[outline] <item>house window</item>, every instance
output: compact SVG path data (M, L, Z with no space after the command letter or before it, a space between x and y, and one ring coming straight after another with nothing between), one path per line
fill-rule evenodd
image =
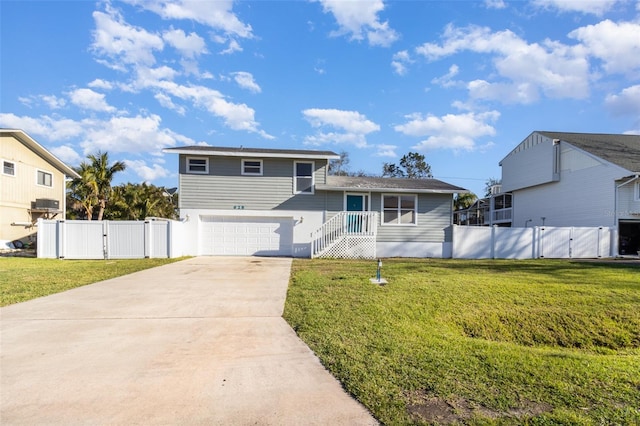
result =
M314 192L314 180L313 176L314 164L313 162L294 162L294 193L313 194Z
M208 174L209 170L209 163L208 158L196 157L187 157L186 162L187 160L187 173L200 174Z
M636 182L635 187L635 201L640 201L640 182Z
M15 176L15 163L8 161L3 161L3 174L11 176Z
M263 165L262 160L242 160L242 166L241 175L263 175Z
M41 170L37 170L37 184L41 186L52 187L53 184L52 179L52 174Z
M415 225L417 222L417 197L414 195L383 195L383 224L388 225Z

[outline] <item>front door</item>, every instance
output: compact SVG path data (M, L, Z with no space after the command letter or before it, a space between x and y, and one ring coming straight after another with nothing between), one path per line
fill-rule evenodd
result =
M368 195L362 194L346 194L346 212L361 212L368 211ZM362 215L354 214L347 214L347 231L353 233L358 233L363 230L364 218Z

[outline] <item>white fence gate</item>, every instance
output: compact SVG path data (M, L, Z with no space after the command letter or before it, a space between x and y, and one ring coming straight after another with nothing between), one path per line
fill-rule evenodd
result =
M90 259L109 259L156 258L169 258L182 256L182 242L180 238L182 223L177 221L162 220L144 221L127 221L39 220L38 225L37 250L37 256L41 258Z
M454 225L452 232L452 257L465 259L498 258L528 259L533 258L592 258L611 257L615 255L612 242L614 235L613 229L602 227L543 227L521 228L460 226Z

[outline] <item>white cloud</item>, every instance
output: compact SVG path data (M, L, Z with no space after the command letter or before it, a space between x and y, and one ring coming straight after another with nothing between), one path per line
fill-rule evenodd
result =
M228 44L228 48L226 49L221 51L220 54L225 55L232 54L236 52L240 52L244 50L243 49L237 41L233 39L231 39Z
M397 157L396 150L398 148L396 145L378 144L379 145L375 145L376 153L375 151L374 156L379 157L386 157L395 158Z
M366 139L367 134L380 130L380 126L369 120L363 115L356 111L348 111L333 109L308 109L303 111L304 118L315 128L330 128L337 131L324 132L320 132L305 138L305 144L314 145L320 145L334 143L340 144L341 143L351 144L361 148L368 146Z
M256 83L252 74L248 72L236 72L232 74L236 83L242 88L250 91L254 93L260 93L262 88Z
M608 95L605 100L605 104L613 115L629 115L634 116L640 121L640 84L623 89L618 95Z
M388 22L380 22L378 15L385 7L384 2L380 0L356 1L330 0L317 0L322 4L324 13L331 13L334 17L340 27L339 30L332 32L331 36L339 36L350 34L352 40L362 40L366 38L370 45L388 47L400 37L391 27L390 29Z
M73 120L64 118L54 118L47 116L34 117L24 116L20 116L10 113L0 113L0 127L20 129L31 135L44 137L52 141L66 140L80 136L83 132L83 128L82 124Z
M489 9L503 9L507 7L507 5L504 0L485 0L484 2L485 6Z
M446 88L455 86L460 83L452 80L459 72L459 68L455 63L449 69L448 73L440 77L432 79L431 83L439 85Z
M92 120L83 120L83 137L80 145L86 154L98 150L113 152L143 153L158 154L164 148L174 146L179 141L191 140L177 134L166 128L161 128L161 117L152 114L148 116L116 117L104 121Z
M205 40L195 33L193 33L186 35L184 31L180 29L172 29L164 32L162 38L181 53L185 58L193 58L203 54L207 53Z
M362 114L356 111L347 111L335 109L308 109L303 111L305 118L310 122L313 127L318 127L327 126L336 128L350 133L367 134L379 130L380 126L369 120Z
M576 39L582 42L589 54L603 61L603 67L608 73L636 74L640 72L640 22L622 22L616 23L606 19L597 24L579 28L569 33L569 37Z
M155 164L151 167L148 166L145 161L141 160L124 160L128 170L132 170L137 175L145 182L149 182L153 181L157 179L166 177L170 175L170 171L158 164Z
M105 95L86 88L79 88L68 93L70 99L73 104L83 109L102 112L112 112L117 111L115 107L108 105L105 99Z
M114 86L111 82L100 79L96 79L94 80L88 84L88 87L96 89L108 90L112 90Z
M233 0L219 0L213 1L191 0L128 0L129 3L134 4L159 15L164 19L182 19L191 20L210 27L221 32L244 38L252 38L252 29L250 25L242 23L232 11L234 2Z
M406 66L414 62L411 58L407 50L403 50L398 52L393 55L393 59L391 64L393 68L395 73L399 75L405 75L408 71Z
M79 141L79 145L85 154L99 150L117 153L120 152L159 155L163 148L174 146L179 143L190 145L195 144L193 140L161 126L161 118L156 115L125 117L112 117L107 120L101 120L89 118L76 121L71 119L45 116L35 117L20 117L13 114L0 114L0 127L20 128L33 136L38 136L50 141Z
M470 26L460 29L449 24L445 30L442 44L426 43L416 49L417 53L432 61L464 51L469 51L494 55L494 63L497 74L505 80L494 82L479 80L482 84L470 84L469 89L476 89L471 96L500 100L503 92L511 90L518 92L518 96L509 96L509 101L513 102L519 99L522 103L528 103L537 99L540 91L550 98L572 98L581 99L589 96L589 65L585 49L581 46L569 46L549 40L539 43L528 43L509 30L493 32L487 27Z
M72 146L68 145L61 145L63 146L55 147L49 149L54 155L64 162L69 165L77 165L81 163L83 159Z
M163 93L157 93L153 96L159 103L163 107L170 109L183 116L186 114L186 109L184 106L176 105L173 101L171 97Z
M585 14L593 14L599 16L613 8L616 4L626 0L588 0L584 1L568 0L534 0L533 4L538 7L545 9L555 9L561 12L577 12Z
M396 131L408 136L419 137L428 137L412 148L419 150L442 149L461 150L472 151L477 149L476 139L486 136L491 136L495 134L495 129L491 124L499 118L500 114L497 110L480 113L448 114L441 117L430 115L424 116L418 113L405 116L408 120L405 124L394 126Z
M137 28L126 23L120 13L109 5L106 5L106 12L94 11L93 16L97 27L93 32L93 38L92 51L107 58L100 61L114 69L123 70L125 65L137 64L149 66L155 64L154 50L163 50L164 44L162 38L158 35L147 31L143 28Z
M58 109L62 108L67 105L66 104L66 100L64 98L60 98L54 95L41 95L40 98L50 109Z

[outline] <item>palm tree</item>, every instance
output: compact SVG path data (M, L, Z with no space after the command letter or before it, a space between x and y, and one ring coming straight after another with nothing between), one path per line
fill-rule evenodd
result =
M78 215L81 217L85 215L87 220L92 220L95 206L98 205L97 187L93 178L93 171L88 163L82 162L79 167L74 169L81 177L73 179L69 184L68 201L69 208L73 210L73 214L68 215L71 217Z
M96 156L92 154L87 156L91 163L90 167L92 175L91 178L91 183L96 189L96 194L98 201L99 210L97 220L102 220L105 209L112 192L111 183L115 174L126 169L126 163L119 161L109 165L108 153L99 151Z

